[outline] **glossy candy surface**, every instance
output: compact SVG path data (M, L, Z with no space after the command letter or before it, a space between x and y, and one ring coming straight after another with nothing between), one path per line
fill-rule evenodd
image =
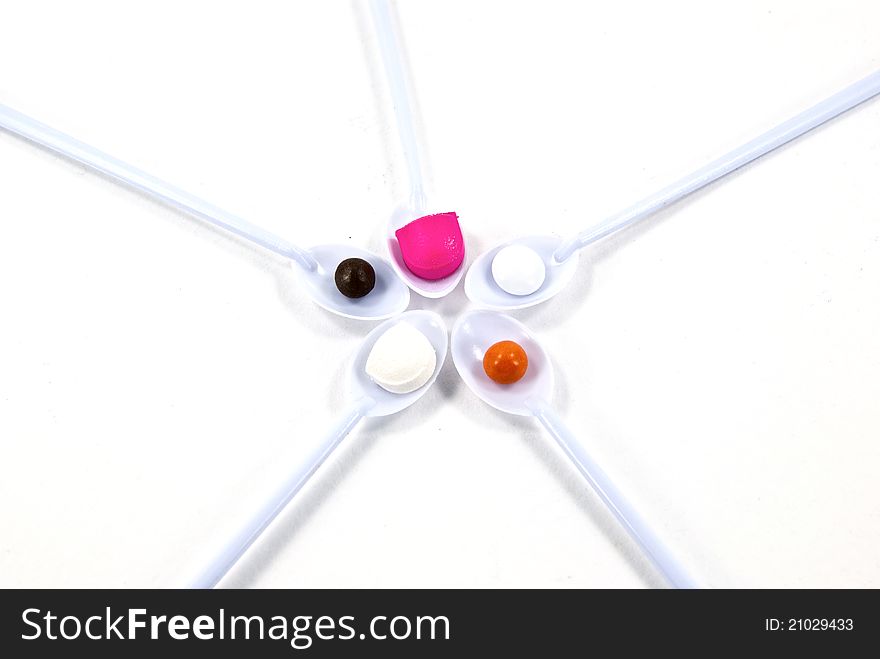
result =
M452 274L461 266L465 254L464 241L456 212L447 212L419 218L396 230L395 234L398 241L404 263L411 273L423 279L431 281L442 279Z
M516 342L506 340L495 343L486 350L483 359L483 368L487 376L496 383L505 385L517 382L524 376L528 368L528 358L524 349Z
M338 264L334 278L337 289L348 298L357 299L365 296L371 292L375 286L376 280L375 270L369 262L360 258L347 258Z
M500 249L492 261L492 274L496 284L503 290L512 295L523 296L532 294L542 286L546 276L546 270L543 260L535 251L525 245L515 244Z
M375 383L387 391L397 394L409 394L422 386L434 375L437 361L436 353L429 339L419 330L407 322L399 322L382 334L372 347L365 365L365 372Z

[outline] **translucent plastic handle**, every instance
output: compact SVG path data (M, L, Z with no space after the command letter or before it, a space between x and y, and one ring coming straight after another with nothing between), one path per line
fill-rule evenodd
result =
M560 246L554 255L556 262L563 262L580 249L604 237L630 226L754 160L798 137L880 93L880 70L865 78L734 150L711 162L707 165L566 241Z
M113 178L172 207L209 222L283 256L290 258L300 266L311 271L316 270L317 262L307 251L290 243L271 233L174 186L33 119L4 105L0 105L0 127Z
M416 134L409 86L406 75L400 37L397 31L388 0L371 0L370 5L374 25L394 108L398 133L408 170L410 189L410 203L415 214L425 213L426 202L418 142Z
M696 583L661 540L656 535L600 467L592 459L581 444L548 404L542 401L532 401L529 406L535 416L562 448L595 492L672 586L676 588L698 588Z
M308 459L303 462L278 488L227 543L214 559L189 586L195 589L207 589L215 587L219 582L295 496L334 450L359 422L375 403L370 399L361 399L352 405L339 419L337 423Z

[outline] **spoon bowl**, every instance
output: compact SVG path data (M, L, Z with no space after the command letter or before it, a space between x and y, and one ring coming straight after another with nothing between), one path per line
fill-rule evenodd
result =
M432 311L420 310L413 310L401 314L383 323L374 329L365 337L352 362L350 373L351 399L368 399L373 403L364 414L369 417L384 416L398 412L413 404L426 393L435 381L447 355L448 345L448 337L445 325L441 317ZM385 332L401 322L406 322L426 336L436 353L436 364L432 375L426 383L414 391L405 394L391 393L378 385L366 374L366 362L375 343Z
M395 275L391 266L382 258L366 251L343 245L325 245L306 250L283 239L276 235L175 186L3 105L0 105L0 127L104 174L175 209L212 224L290 260L300 279L305 285L310 296L318 305L331 312L354 319L377 320L389 318L406 309L410 297L409 290ZM346 298L336 287L334 275L339 262L354 255L371 263L376 273L376 285L371 293L359 299Z
M400 207L394 211L389 219L387 245L390 263L395 273L411 290L424 297L434 299L445 297L455 289L464 274L465 268L464 262L451 274L441 279L435 280L429 280L419 277L411 272L404 262L399 243L395 232L417 218L413 211Z
M292 266L313 301L326 310L345 317L364 320L385 320L403 312L409 304L410 292L386 260L368 251L347 245L330 244L311 248L308 253L316 263L316 267L310 269L300 266L295 260ZM352 257L361 258L369 262L375 270L376 282L372 292L361 298L348 298L337 289L334 277L337 266L343 260Z
M485 307L502 310L520 309L545 301L560 291L572 277L576 264L578 251L599 240L645 219L787 143L809 132L820 125L880 94L880 70L875 72L678 180L567 240L536 236L521 238L498 246L477 258L469 269L465 283L465 292L472 301ZM518 296L507 293L496 284L491 272L492 260L500 249L510 244L521 244L536 251L545 262L546 278L542 287L530 295Z
M566 286L573 277L578 265L578 254L574 255L562 262L556 260L553 255L563 242L560 237L535 235L518 238L498 245L478 257L469 268L465 281L465 293L470 300L482 307L499 310L513 310L526 308L541 303L554 296ZM521 245L534 251L543 261L545 268L545 278L540 288L529 295L514 295L503 290L496 282L492 272L492 261L501 249L512 245Z
M400 411L411 405L424 395L434 382L445 360L448 340L445 326L438 314L428 311L417 310L404 313L379 325L365 337L354 357L349 375L350 401L340 413L338 420L308 458L299 465L274 489L234 535L220 548L216 555L190 584L192 588L214 588L277 516L291 501L341 442L364 417L386 416ZM424 334L434 348L437 357L434 371L430 379L418 389L407 394L397 394L386 391L374 383L365 373L366 361L375 343L382 334L399 322L407 322Z
M455 367L469 388L486 403L504 412L525 416L533 416L535 404L539 401L549 401L553 391L554 377L552 364L546 352L525 326L512 318L493 311L477 310L467 313L458 319L452 331L451 352ZM522 346L528 357L528 368L523 378L513 384L503 385L490 380L483 370L483 356L489 347L502 340L514 341Z
M695 588L697 584L662 539L658 536L590 454L584 444L580 442L553 409L549 402L553 387L553 369L547 354L525 326L509 317L493 311L479 310L464 315L453 328L451 343L452 357L457 370L469 388L486 403L504 412L524 416L534 416L553 438L611 513L673 587L678 588ZM528 368L524 377L513 384L501 385L490 380L483 370L482 362L486 349L499 340L511 340L520 344L525 350L528 357Z

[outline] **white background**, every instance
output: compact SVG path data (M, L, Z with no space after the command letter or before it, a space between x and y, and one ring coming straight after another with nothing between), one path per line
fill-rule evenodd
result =
M880 102L875 100L635 228L585 251L574 283L556 299L516 315L538 334L555 360L559 411L706 586L880 587ZM255 499L316 443L344 403L342 374L361 337L376 324L339 319L314 306L283 261L4 133L0 136L0 586L180 586ZM432 210L460 213L470 257L518 233L576 232L880 67L880 4L873 2L520 2L443 0L399 5L428 157ZM358 2L89 2L4 2L0 27L0 100L303 245L340 241L381 251L386 216L406 192L405 170L365 6ZM435 387L416 405L394 418L364 421L224 583L236 587L385 586L649 587L663 585L535 421L498 414L472 396L447 361ZM450 323L469 305L460 288L441 302L415 297L411 308L435 309Z

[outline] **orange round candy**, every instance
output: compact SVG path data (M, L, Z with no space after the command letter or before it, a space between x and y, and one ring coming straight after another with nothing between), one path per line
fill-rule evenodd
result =
M524 376L528 367L528 358L522 346L512 341L506 340L495 343L485 353L483 360L483 367L486 374L490 379L499 384L511 384L516 382Z

